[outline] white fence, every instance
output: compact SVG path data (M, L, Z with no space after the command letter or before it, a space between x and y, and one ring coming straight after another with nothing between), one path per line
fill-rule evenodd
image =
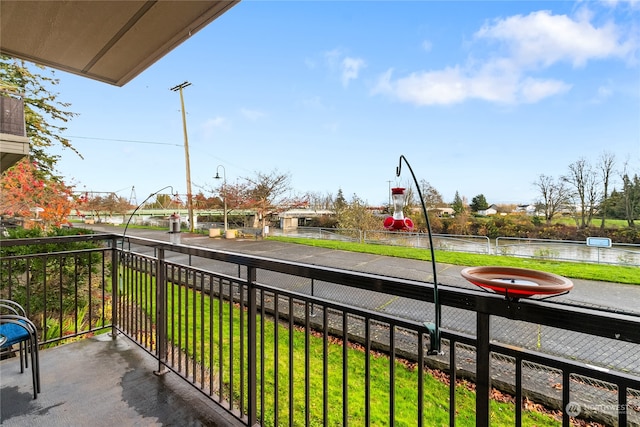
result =
M585 241L571 241L498 237L495 246L495 254L500 255L555 260L623 265L640 266L640 245L634 244L622 244L612 243L611 247L598 247L588 246Z

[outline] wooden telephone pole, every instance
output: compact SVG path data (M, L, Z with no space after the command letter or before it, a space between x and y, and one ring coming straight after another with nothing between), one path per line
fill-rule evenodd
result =
M192 195L190 171L190 164L186 118L183 95L183 89L191 85L192 84L186 81L171 88L172 91L179 91L180 97L182 115L184 139L185 156L186 166L187 201L187 205L189 220L189 229L192 234L194 231L193 200Z

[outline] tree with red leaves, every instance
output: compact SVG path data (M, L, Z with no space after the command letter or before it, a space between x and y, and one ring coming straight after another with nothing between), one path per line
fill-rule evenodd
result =
M63 182L47 178L45 174L41 173L35 163L26 160L22 160L4 174L0 187L0 213L7 216L24 218L24 228L39 228L46 229L52 226L58 227L68 222L67 217L75 204L72 193L72 188L67 186Z

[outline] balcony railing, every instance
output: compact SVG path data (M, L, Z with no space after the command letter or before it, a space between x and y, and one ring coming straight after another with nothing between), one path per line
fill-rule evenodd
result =
M511 300L481 291L439 285L439 299L443 313L442 354L430 355L430 329L426 324L434 317L433 284L137 238L108 235L93 235L47 239L2 240L4 254L0 261L0 297L21 300L41 329L42 345L104 330L127 335L158 360L158 373L172 371L247 425L393 425L433 425L436 418L452 425L463 422L456 416L469 401L458 380L475 383L474 424L504 423L504 407L494 408L491 397L496 389L513 396L514 405L506 406L508 422L521 426L528 416L525 402L539 403L556 412L566 427L573 416L619 426L640 425L640 317L539 300ZM434 407L429 396L438 387L448 387L448 408ZM84 242L97 245L83 249L52 249L59 245ZM35 245L49 244L38 254L22 250ZM540 330L545 329L544 341L558 341L551 349L540 342Z
M19 136L26 136L24 106L24 102L21 96L5 91L0 91L0 114L2 118L0 121L0 133L4 133Z
M26 132L24 106L24 102L21 95L8 91L0 89L0 172L3 172L10 167L29 154L29 139Z

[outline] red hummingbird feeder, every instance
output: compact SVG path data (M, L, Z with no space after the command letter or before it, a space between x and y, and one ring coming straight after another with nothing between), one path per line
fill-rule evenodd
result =
M405 202L405 188L396 187L391 189L393 204L393 215L385 218L383 224L385 229L392 231L405 231L412 230L414 226L413 221L409 218L404 218L403 209Z

